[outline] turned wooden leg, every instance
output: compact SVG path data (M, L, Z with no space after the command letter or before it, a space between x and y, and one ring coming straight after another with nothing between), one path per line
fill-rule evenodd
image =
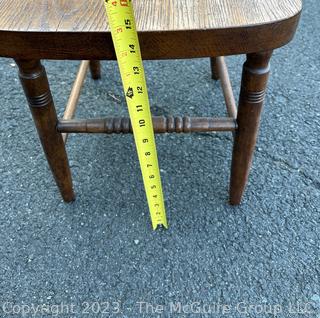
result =
M235 135L231 172L230 193L230 204L235 205L240 204L242 196L244 192L248 177L251 165L259 127L260 117L265 95L269 71L269 61L273 52L268 52L248 54L247 59L244 65L242 79L237 120L238 125L238 129Z
M19 76L29 105L42 145L50 167L63 198L66 202L70 202L75 198L72 186L72 180L66 152L64 143L61 134L57 132L56 127L58 121L46 74L44 67L41 64L39 60L15 60L19 68Z
M220 76L219 78L219 75L216 63L216 59L217 58L213 57L210 59L211 65L212 79L217 80L219 80Z
M99 60L90 60L90 69L91 75L94 80L100 79L101 77L101 65Z

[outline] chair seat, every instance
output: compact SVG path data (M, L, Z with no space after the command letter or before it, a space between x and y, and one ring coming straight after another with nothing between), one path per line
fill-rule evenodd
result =
M133 0L143 59L152 59L191 58L249 53L275 49L286 44L292 39L297 26L302 5L302 0ZM0 0L0 56L4 56L16 58L55 59L114 59L115 55L111 38L106 19L103 0Z
M302 4L302 0L133 0L136 11L137 27L139 31L171 31L230 28L266 24L290 18L300 12ZM0 0L0 30L13 31L52 32L104 32L108 31L105 15L103 0Z

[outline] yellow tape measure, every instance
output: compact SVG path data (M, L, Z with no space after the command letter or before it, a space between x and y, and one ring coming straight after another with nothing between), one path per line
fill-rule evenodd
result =
M145 76L136 26L132 4L132 0L104 0L109 24L116 53L125 94L132 126L141 169L144 183L145 190L149 207L153 229L155 229L160 225L168 228L166 217L159 167L152 120Z

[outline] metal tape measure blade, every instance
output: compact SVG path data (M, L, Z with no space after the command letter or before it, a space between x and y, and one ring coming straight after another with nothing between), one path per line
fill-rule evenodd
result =
M140 48L132 4L132 0L104 0L109 24L115 49L129 112L141 169L144 183L145 190L150 212L153 229L156 229L160 225L168 228L165 209L158 160L151 113L150 108L148 94Z

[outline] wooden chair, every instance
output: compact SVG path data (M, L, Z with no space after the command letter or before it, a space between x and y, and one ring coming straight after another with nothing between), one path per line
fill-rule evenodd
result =
M212 64L212 75L214 79L221 79L229 117L225 118L154 117L154 128L156 133L173 132L183 133L205 131L234 131L234 142L230 190L230 203L235 205L240 203L245 188L254 151L262 107L265 95L269 69L269 62L273 50L286 44L292 39L296 29L302 7L301 0L164 0L135 0L134 3L143 59L166 59L210 57ZM108 60L115 59L114 49L105 16L103 0L0 0L0 56L14 58L19 68L19 76L48 162L64 200L68 202L74 200L72 181L64 142L68 133L127 133L131 131L129 118L114 118L79 120L73 119L77 102L86 71L90 67L93 78L98 79L100 75L99 60ZM42 59L83 60L63 118L58 120L45 70L40 61ZM223 55L247 54L247 60L244 64L238 110L234 99L226 66Z

